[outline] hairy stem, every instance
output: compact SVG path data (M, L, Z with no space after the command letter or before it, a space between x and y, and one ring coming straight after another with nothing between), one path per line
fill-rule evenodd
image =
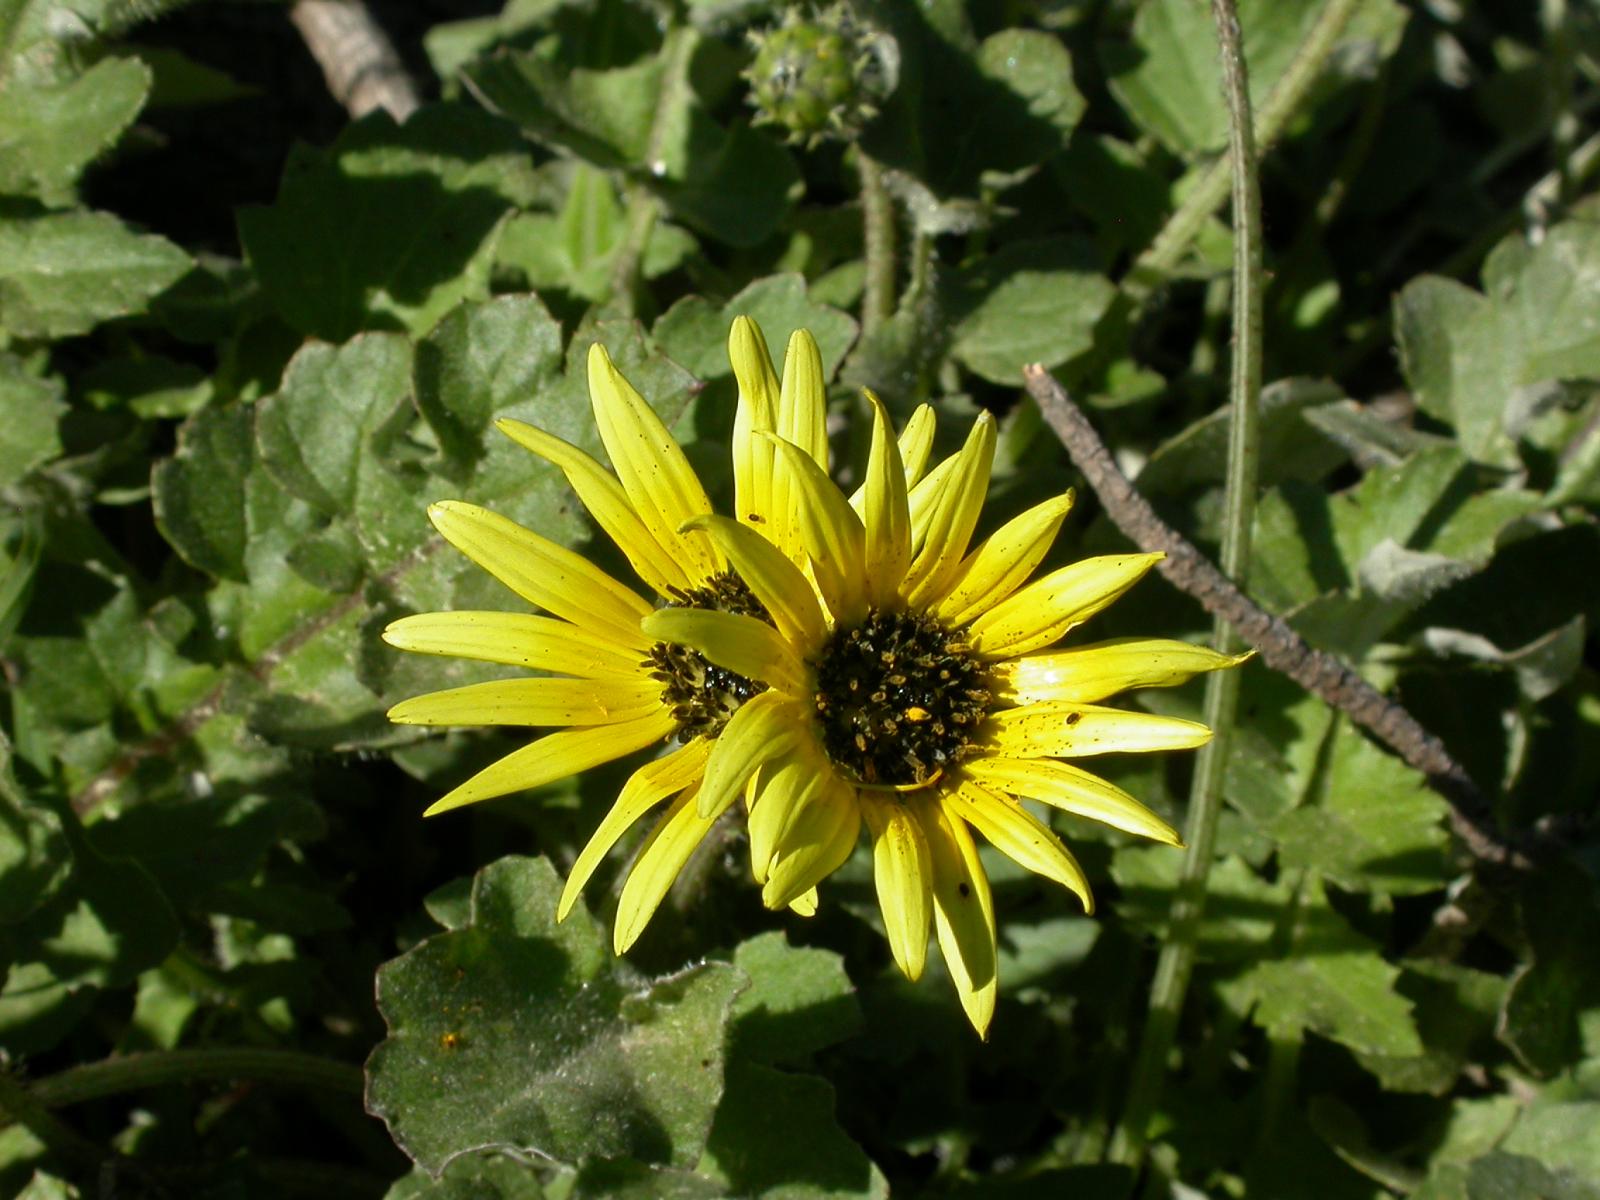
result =
M870 336L892 315L895 301L896 252L893 203L883 178L883 167L857 146L856 158L860 183L866 270L862 306L863 336Z
M207 1047L133 1053L75 1066L36 1081L27 1091L34 1102L50 1108L167 1084L212 1081L248 1080L361 1095L363 1074L357 1065L302 1052L258 1047Z
M1248 573L1258 477L1262 318L1261 278L1262 262L1260 197L1246 67L1234 0L1212 0L1229 121L1234 247L1233 280L1233 344L1230 385L1230 428L1221 565L1225 576L1240 581ZM1162 948L1150 993L1149 1012L1122 1121L1112 1147L1113 1157L1131 1163L1141 1157L1149 1121L1159 1099L1168 1057L1191 977L1204 906L1241 676L1236 670L1210 674L1204 698L1204 720L1214 733L1197 760L1185 830L1186 854L1173 905L1169 938ZM1215 617L1214 642L1218 650L1231 654L1241 647L1237 633L1223 616Z

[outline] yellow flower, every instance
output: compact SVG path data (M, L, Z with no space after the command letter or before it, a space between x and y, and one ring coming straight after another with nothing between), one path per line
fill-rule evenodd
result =
M543 674L449 689L403 701L388 712L396 723L438 726L534 726L561 727L490 765L434 803L425 815L540 786L671 739L681 744L633 774L572 868L557 913L564 918L602 858L637 820L663 802L670 802L636 858L620 898L613 940L619 954L637 938L687 859L710 827L695 800L714 739L740 705L766 686L719 668L692 651L658 641L640 630L655 605L571 551L503 517L468 503L449 501L430 506L429 517L444 539L544 614L460 611L419 614L394 621L382 636L399 649L524 667ZM561 469L581 501L663 603L762 617L765 611L734 573L716 539L692 525L712 512L707 495L675 439L597 343L588 354L591 406L615 475L576 446L519 421L498 421L500 430ZM779 385L753 322L736 323L731 343L744 360L765 362L759 398L741 400L741 411L785 412L784 437L813 449L825 444L821 359L809 334L796 335ZM784 537L785 521L768 519L766 494L759 500L741 494L745 518ZM797 895L794 908L814 912L814 895ZM736 476L750 478L749 464L736 455ZM735 440L748 449L752 441L744 429ZM764 442L755 455L770 465Z
M1186 749L1207 742L1211 731L1194 722L1100 706L1097 702L1128 688L1170 685L1243 660L1174 640L1122 640L1048 652L1063 635L1122 595L1162 556L1155 554L1110 555L1079 561L1029 583L1072 504L1070 492L1020 514L968 553L989 481L995 438L993 418L981 415L963 449L924 475L932 412L921 410L897 442L882 406L869 394L875 420L865 480L848 500L827 476L825 446L796 444L777 423L784 416L752 404L741 418L744 435L758 450L744 456L740 507L781 527L779 536L762 536L751 522L700 514L683 525L717 545L768 617L686 607L659 608L641 623L649 637L695 650L719 668L768 686L741 704L710 749L693 819L709 824L742 795L747 802L752 867L766 904L777 909L807 895L850 856L864 822L871 833L876 887L892 954L908 978L920 976L932 927L970 1021L982 1035L991 1021L997 987L994 906L971 830L1021 865L1065 886L1093 905L1085 874L1055 833L1020 804L1020 796L1174 845L1180 841L1171 827L1125 791L1067 761L1106 752ZM733 348L741 386L762 372Z

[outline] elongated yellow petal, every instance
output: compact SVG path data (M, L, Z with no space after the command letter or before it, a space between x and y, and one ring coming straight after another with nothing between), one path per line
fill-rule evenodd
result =
M904 596L912 605L930 605L943 594L958 571L987 492L995 445L995 423L991 413L980 413L933 510L924 543L915 556L901 589Z
M613 935L614 952L619 955L625 953L642 933L685 864L713 825L715 820L701 817L697 811L694 788L690 788L680 795L654 829L640 852L621 893Z
M987 658L1013 657L1053 643L1076 626L1107 607L1136 583L1164 554L1160 553L1113 555L1085 559L1062 568L1025 587L972 622L969 642L976 653Z
M725 567L713 546L699 535L678 532L685 522L711 511L711 504L699 480L675 439L650 407L612 363L602 344L594 343L588 355L588 378L592 405L598 429L621 484L636 511L658 543L667 548L697 583L721 571Z
M801 329L792 334L786 350L778 415L778 436L796 445L826 472L829 464L826 428L826 380L819 348L809 331Z
M496 761L435 802L423 814L430 816L476 802L547 784L624 756L665 738L677 728L677 722L664 710L626 723L560 731L546 736Z
M908 490L908 511L911 535L911 554L914 560L926 543L931 524L944 489L960 460L960 454L955 454L943 460Z
M858 838L861 823L859 806L855 802L855 789L837 778L828 778L813 799L799 807L782 834L762 890L762 902L770 909L781 909L809 891L840 866L850 855Z
M818 909L819 898L817 889L814 887L789 903L790 910L800 916L808 918L815 916Z
M757 883L765 883L775 850L782 836L804 805L811 802L821 788L827 773L825 768L819 771L815 762L796 748L779 759L771 761L762 767L754 802L751 806L747 823L753 877Z
M865 571L865 533L861 521L839 490L818 464L796 445L775 438L778 476L785 476L795 510L795 520L820 591L836 623L855 624L864 618L866 610Z
M719 734L706 769L706 777L700 793L701 816L718 816L743 790L752 773L766 763L790 753L803 736L810 736L809 721L802 705L776 691L768 691L757 695L740 707Z
M401 702L389 710L388 719L398 724L445 726L499 725L572 726L615 724L647 716L662 706L661 685L648 677L631 680L609 680L538 677L484 682L422 695Z
M991 715L979 731L979 736L996 757L1077 757L1116 752L1144 752L1189 749L1205 744L1213 735L1205 725L1176 718L1088 705L1051 702L1001 710Z
M638 631L638 621L652 610L647 602L578 555L493 512L464 502L444 501L429 506L429 518L446 540L524 599L618 645L647 649L648 643Z
M916 409L904 428L898 441L898 450L904 465L907 489L914 487L922 477L932 448L936 430L936 415L932 406L924 404Z
M947 594L938 602L935 612L952 626L964 625L1008 597L1028 579L1047 553L1073 503L1074 493L1070 492L1033 507L1002 526L963 561Z
M710 516L696 519L693 526L707 531L726 555L737 573L771 616L779 632L804 656L820 645L825 633L823 617L811 585L799 569L771 544L753 530L723 517Z
M656 640L688 646L719 667L784 690L794 696L809 692L809 673L780 634L772 626L749 616L715 611L673 608L656 610L640 624L645 633Z
M975 846L964 822L948 813L943 799L923 806L919 813L933 867L934 924L940 947L964 1011L980 1037L985 1037L993 1016L998 988L996 942L992 895Z
M640 517L616 478L587 453L559 438L520 421L501 419L496 422L497 428L530 451L558 467L591 515L627 558L640 577L663 597L694 585L674 555L678 542L663 546Z
M1040 801L1066 812L1092 819L1125 831L1176 846L1182 843L1176 830L1131 795L1110 782L1072 765L1047 758L1009 758L977 757L964 762L961 770L989 788Z
M383 632L384 641L397 648L414 652L459 657L581 677L639 676L641 651L555 618L519 613L459 610L406 616L390 624Z
M903 973L913 981L919 978L924 968L932 915L932 859L920 823L904 803L861 790L858 797L873 838L874 881L892 954Z
M1024 868L1061 884L1077 894L1087 914L1093 912L1093 897L1087 879L1076 860L1051 830L1016 802L968 780L963 780L945 797L950 810L978 830L990 844Z
M663 800L701 780L713 740L699 736L663 757L641 767L627 781L617 799L576 859L568 876L557 909L557 921L564 921L598 865L621 837L637 820Z
M868 600L876 608L889 608L894 604L910 562L911 542L908 491L905 468L884 406L871 391L864 393L873 411L873 431L860 508L865 534L865 571Z
M754 435L764 432L775 433L780 387L761 328L749 316L738 316L730 329L728 353L738 386L738 399L732 441L737 520L762 527L771 521L773 447Z
M825 426L826 414L826 392L820 353L810 334L801 329L792 335L785 356L776 431L779 437L798 446L826 472L828 465L828 451ZM775 471L772 481L768 536L791 561L798 565L803 561L803 546L798 519L798 497L790 477L781 471Z
M1042 701L1096 702L1128 689L1179 685L1199 673L1240 665L1254 654L1226 655L1207 647L1175 640L1126 638L1100 642L1053 653L1014 659L995 664L992 671L1000 697L1019 705Z

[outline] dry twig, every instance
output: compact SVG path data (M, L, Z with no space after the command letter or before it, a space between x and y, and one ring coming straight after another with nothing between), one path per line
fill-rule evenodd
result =
M322 70L331 95L357 119L380 107L401 122L420 106L419 94L386 34L359 0L297 0L290 9L290 17Z

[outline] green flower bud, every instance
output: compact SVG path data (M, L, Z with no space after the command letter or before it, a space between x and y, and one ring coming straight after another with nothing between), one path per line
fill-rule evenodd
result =
M790 9L779 29L751 36L758 53L744 75L751 86L751 102L759 112L754 123L779 125L788 131L789 140L813 145L829 137L851 141L877 112L876 103L888 92L886 38L863 28L846 7L839 6L811 17L802 17L798 9Z

